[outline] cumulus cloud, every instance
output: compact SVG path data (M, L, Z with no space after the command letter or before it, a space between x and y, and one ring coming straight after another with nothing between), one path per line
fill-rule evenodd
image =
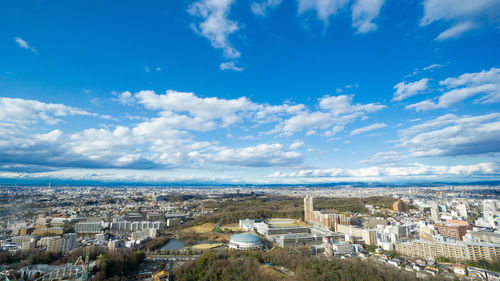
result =
M237 67L233 61L228 61L230 62L224 62L220 64L220 70L231 70L239 72L243 71L244 69L240 67Z
M29 45L26 41L19 37L15 37L14 40L18 45L21 48L29 50L35 53L37 53L37 50L33 47Z
M201 0L190 5L188 12L193 16L201 20L196 24L192 25L194 30L202 36L208 39L211 43L212 47L219 49L222 49L226 58L236 58L240 56L240 52L234 48L230 42L228 37L239 29L238 23L228 18L230 12L231 6L234 2L234 0Z
M135 103L135 100L131 92L127 91L125 92L121 92L123 93L119 94L118 99L116 99L120 104L125 105L131 105Z
M387 107L384 105L373 103L366 104L352 103L354 95L345 95L331 96L327 95L318 100L319 106L321 110L312 112L307 110L301 111L290 117L285 119L277 125L273 132L278 132L285 135L290 135L297 132L305 130L309 131L324 130L325 135L330 136L343 130L344 126L354 121L359 118L362 118L369 114Z
M193 93L168 90L164 95L159 95L152 91L141 91L134 95L139 103L150 109L159 110L163 110L179 112L188 112L194 117L204 120L218 119L222 121L223 126L227 127L242 120L244 112L257 109L258 105L252 102L248 98L244 97L236 99L220 99L215 97L205 98L198 97Z
M118 126L111 128L91 128L72 133L64 133L57 129L44 133L30 134L30 126L42 121L52 126L62 121L62 117L70 115L81 115L98 116L97 114L60 104L48 104L37 101L4 98L0 99L0 163L13 163L23 165L44 165L48 167L117 168L148 169L166 167L193 167L197 165L232 165L250 167L296 165L302 161L302 155L293 150L300 148L301 142L296 142L289 147L285 147L278 143L236 148L230 148L211 141L196 141L190 132L207 132L218 128L231 126L243 120L255 120L259 122L277 122L270 116L278 114L293 114L303 109L305 105L280 105L276 106L257 104L244 97L236 99L201 98L191 93L168 91L163 95L150 91L141 91L134 95L129 92L120 93L118 100L124 103L136 102L149 109L158 111L157 116L143 119L132 127Z
M375 123L370 125L356 129L351 131L350 136L361 134L375 130L383 128L387 126L387 124L383 123Z
M79 108L67 106L62 104L55 104L45 103L33 100L27 100L19 98L10 98L0 97L0 119L2 123L6 122L20 124L31 124L39 122L40 120L48 124L55 124L61 121L60 117L72 115L100 117L98 114L89 112Z
M304 142L302 141L296 141L290 145L290 149L295 150L301 148L304 144Z
M341 178L345 177L352 178L381 177L414 177L434 175L437 176L460 176L483 175L500 175L500 166L496 163L481 163L469 165L439 166L426 165L418 163L414 163L406 166L394 166L390 167L374 166L365 168L353 169L332 168L326 169L304 169L292 172L276 172L270 175L271 178Z
M473 155L489 153L495 153L500 151L500 114L495 113L491 114L474 116L458 116L451 114L447 114L430 121L425 122L400 131L400 146L408 149L412 157L433 156L442 156Z
M378 17L381 8L385 0L356 0L352 6L352 25L357 29L357 33L365 33L373 31L377 29L377 25L372 21Z
M439 82L439 84L445 88L445 92L439 97L437 102L428 99L418 103L406 106L409 109L414 109L417 111L425 111L440 108L447 108L455 104L473 96L482 95L480 98L475 100L476 103L495 103L500 102L500 68L491 68L491 69L473 73L466 73L458 77L451 77Z
M384 105L374 103L366 104L362 104L358 103L354 104L352 102L354 95L346 95L330 96L326 95L318 101L321 108L329 111L335 116L339 116L339 115L359 112L362 113L370 113L386 108L386 106Z
M226 148L221 149L215 153L196 154L194 157L203 159L211 162L230 165L236 165L244 167L257 167L280 166L290 166L300 164L303 160L302 154L292 150L288 150L278 143L272 144L262 144L254 146L236 149Z
M420 22L420 26L426 26L437 21L444 21L452 24L452 27L439 34L436 39L441 40L459 37L464 33L472 29L477 28L481 25L488 24L488 21L492 21L493 23L499 19L500 2L495 0L477 0L473 1L465 0L424 0L424 15Z
M257 2L252 2L251 5L251 9L254 14L254 15L264 17L265 15L266 17L269 10L274 8L280 5L282 1L283 0L269 0L265 1Z
M396 89L396 93L395 91L392 101L401 101L410 97L418 94L427 89L428 89L428 82L431 80L427 78L423 78L423 79L413 82L407 82L403 81L399 83L394 86L394 89Z

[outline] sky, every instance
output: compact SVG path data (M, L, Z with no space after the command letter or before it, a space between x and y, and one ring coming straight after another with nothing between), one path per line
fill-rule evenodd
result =
M370 182L488 181L500 179L500 0L271 0L71 1L7 0L0 3L0 160L0 183L15 180L56 180L149 183L302 184L357 181Z

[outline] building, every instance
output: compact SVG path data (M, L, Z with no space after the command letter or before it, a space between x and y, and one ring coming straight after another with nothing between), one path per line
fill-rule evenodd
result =
M107 245L109 250L115 250L121 248L123 248L123 244L122 241L118 240L110 240Z
M231 249L241 250L243 251L252 250L258 250L262 249L263 245L261 238L256 235L249 233L242 233L240 234L232 235L228 246Z
M76 248L77 248L77 234L75 233L67 233L62 236L61 246L61 250L60 251L64 253L67 253L71 251Z
M434 227L437 232L444 237L451 238L458 240L462 240L462 238L467 232L467 230L472 230L472 226L456 225L451 225L435 224Z
M304 246L319 245L323 244L323 237L318 236L309 234L305 234L284 234L280 235L275 238L275 242L282 248L287 247L299 247Z
M64 231L63 228L59 227L53 227L49 228L42 228L34 230L32 233L33 236L53 235L62 235Z
M348 243L336 243L332 245L332 248L335 253L341 255L352 254L354 251L353 245Z
M314 211L314 198L309 196L304 198L304 220L323 227L328 229L332 228L336 229L336 226L340 224L346 225L350 225L350 218L342 214L326 213L319 211Z
M495 243L500 244L500 233L496 232L475 230L476 231L467 231L463 238L464 241L477 242L482 242ZM14 242L14 238L12 241Z
M304 219L307 223L308 222L313 220L313 212L314 208L313 203L314 205L313 199L314 198L309 196L304 198Z
M150 221L160 221L166 218L165 217L165 216L157 212L148 212L147 215L147 220Z
M21 243L21 250L33 250L35 248L36 244L36 243L33 239L32 241L28 241L24 242Z
M453 269L454 273L458 275L465 276L467 275L467 267L465 265L461 264L454 264Z
M408 211L408 207L407 207L406 203L401 200L397 200L393 205L393 210L396 212L406 212Z
M12 237L11 241L14 243L18 243L19 244L25 242L33 241L35 238L31 235L24 235L22 236Z
M46 242L47 242L46 250L49 252L61 252L62 238L58 236L54 236L56 237L46 237L48 238Z
M434 223L438 223L440 220L440 215L438 205L435 203L433 203L431 209L430 208L431 213L431 217Z
M337 227L336 231L344 234L348 234L350 237L354 237L361 238L364 242L365 244L370 245L376 245L377 243L377 234L376 230L372 229L363 229L358 227L338 224Z
M137 230L148 229L155 229L160 231L164 229L165 223L161 221L152 222L148 221L132 221L134 222L126 221L122 221L118 222L111 222L110 226L110 230L120 232L132 232Z
M94 234L101 233L103 228L102 229L102 224L99 222L79 222L74 225L74 228L77 233L86 234Z
M481 260L496 261L500 261L500 244L488 243L481 243L457 241L456 242L434 241L427 241L418 240L410 242L396 243L395 251L409 257L418 257L438 259L439 258L446 258L463 261L470 260L476 261Z

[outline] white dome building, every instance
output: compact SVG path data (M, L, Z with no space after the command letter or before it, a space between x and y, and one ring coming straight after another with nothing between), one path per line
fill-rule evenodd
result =
M228 245L230 249L243 250L243 251L252 250L258 250L262 249L263 245L261 238L254 234L248 233L240 233L242 234L237 234L232 236Z

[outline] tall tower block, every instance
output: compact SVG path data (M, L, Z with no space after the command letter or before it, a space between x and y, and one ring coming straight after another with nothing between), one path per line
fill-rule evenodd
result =
M313 212L314 208L313 204L313 197L309 196L308 196L304 198L304 219L307 223L308 222L313 220Z

